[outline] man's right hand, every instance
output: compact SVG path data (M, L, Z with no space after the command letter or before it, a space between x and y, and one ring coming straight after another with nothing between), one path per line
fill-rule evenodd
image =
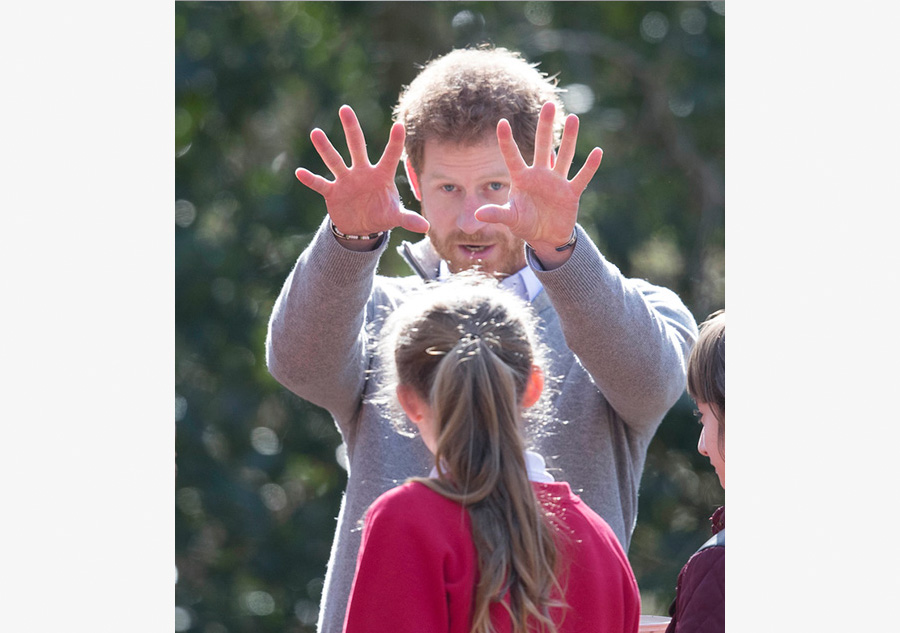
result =
M335 177L332 182L301 167L294 172L299 181L325 198L327 211L333 224L340 232L350 235L366 235L392 229L398 226L414 232L425 233L430 225L424 217L403 207L395 182L397 167L402 154L405 132L401 123L394 123L389 140L379 161L374 166L369 162L364 135L352 107L345 105L340 108L339 114L350 153L351 167L347 167L341 156L321 129L315 128L310 135L311 141L325 164Z

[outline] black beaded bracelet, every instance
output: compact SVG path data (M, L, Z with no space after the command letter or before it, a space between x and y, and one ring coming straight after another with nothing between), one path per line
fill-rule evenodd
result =
M349 240L369 240L378 238L384 235L386 231L382 231L365 235L351 235L343 233L337 229L334 223L330 222L331 231L337 238Z

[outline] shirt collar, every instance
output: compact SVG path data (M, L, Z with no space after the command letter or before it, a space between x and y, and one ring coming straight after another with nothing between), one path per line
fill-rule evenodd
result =
M542 290L542 284L539 280L530 266L526 265L516 273L505 278L500 282L500 286L506 288L513 290L520 298L529 302L533 301ZM439 266L438 279L441 280L447 279L451 274L445 260L441 260Z
M540 454L526 449L524 456L529 481L544 483L552 483L555 481L552 475L546 469L545 459ZM433 467L428 478L438 478L437 468Z

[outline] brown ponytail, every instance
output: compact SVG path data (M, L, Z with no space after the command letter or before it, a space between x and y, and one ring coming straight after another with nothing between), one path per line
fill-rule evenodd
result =
M556 575L557 553L553 530L528 478L524 457L521 403L535 360L534 336L526 307L506 292L483 284L432 291L427 307L399 327L393 350L398 383L411 386L432 407L439 431L435 454L438 479L416 479L436 492L465 506L470 513L481 578L476 589L472 633L492 632L489 610L492 603L507 600L515 631L525 632L531 625L552 633L557 630L549 615L549 608L561 605L552 598L562 595Z

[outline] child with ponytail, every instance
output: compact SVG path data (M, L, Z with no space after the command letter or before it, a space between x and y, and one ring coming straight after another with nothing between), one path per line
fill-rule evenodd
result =
M368 511L344 629L345 633L474 633L544 631L551 633L630 633L638 631L640 600L636 582L625 554L609 525L578 498L565 482L554 482L541 456L525 449L525 413L536 410L545 391L540 352L529 307L490 280L463 279L431 285L390 315L391 336L385 337L384 370L396 373L393 383L398 403L435 457L431 477L412 479L377 498Z

